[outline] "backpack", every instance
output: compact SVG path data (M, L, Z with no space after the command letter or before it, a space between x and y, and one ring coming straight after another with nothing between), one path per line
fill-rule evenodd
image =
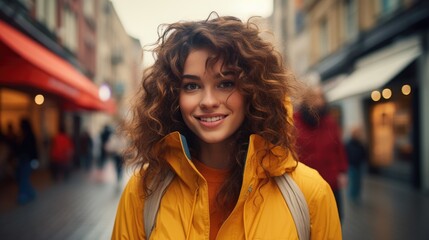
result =
M296 226L298 234L300 240L306 240L310 239L310 216L308 206L304 196L301 190L287 172L283 175L275 177L275 180L290 210ZM147 238L148 240L153 229L162 196L163 196L168 186L176 174L170 171L160 186L145 200L144 209L144 227Z

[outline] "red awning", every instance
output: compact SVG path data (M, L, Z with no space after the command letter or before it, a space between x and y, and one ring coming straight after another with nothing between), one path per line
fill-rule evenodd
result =
M78 71L69 63L7 24L0 20L0 84L13 87L34 89L48 93L59 97L65 100L65 106L75 109L94 110L105 111L112 114L116 111L116 106L114 100L103 101L99 98L98 91L98 87L90 80Z

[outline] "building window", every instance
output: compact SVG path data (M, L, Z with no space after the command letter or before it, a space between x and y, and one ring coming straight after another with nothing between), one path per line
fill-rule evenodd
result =
M344 27L345 39L346 41L350 41L356 38L357 36L359 31L358 26L358 7L357 0L345 0L344 3Z
M85 17L92 18L94 17L94 1L83 1L83 12Z
M56 1L48 0L36 0L35 5L35 9L36 19L40 22L42 23L49 29L53 32L55 31L57 18L56 17L56 7L57 9Z
M401 1L399 0L379 0L378 2L378 6L380 17L389 16L394 12L400 7Z
M83 1L83 15L87 25L93 30L94 30L96 26L95 19L95 10L94 1Z
M304 29L305 23L305 18L304 9L303 0L295 0L295 33L299 33Z
M323 18L320 22L320 26L319 24L320 30L320 45L319 43L320 49L320 57L322 57L326 56L329 52L329 35L328 22L326 18Z
M303 12L301 11L297 11L295 14L295 31L296 33L300 33L304 28L305 22L304 23L305 17L305 16Z
M64 8L63 17L63 32L62 30L63 37L63 41L64 45L72 51L75 52L77 49L77 19L76 15L70 8L66 7Z

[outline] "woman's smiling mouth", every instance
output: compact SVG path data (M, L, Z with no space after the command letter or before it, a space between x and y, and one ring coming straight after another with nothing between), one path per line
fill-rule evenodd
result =
M215 122L223 119L227 116L223 115L225 116L206 117L201 117L197 118L201 121L206 122Z
M210 128L214 128L220 125L223 121L228 115L217 115L219 116L203 117L201 116L197 117L196 115L196 118L200 123L203 127Z

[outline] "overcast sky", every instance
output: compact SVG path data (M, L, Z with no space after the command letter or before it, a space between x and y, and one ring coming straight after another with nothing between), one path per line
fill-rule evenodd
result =
M271 15L272 11L272 4L273 0L112 0L115 8L128 34L139 39L143 47L148 44L154 43L157 39L157 26L164 23L170 23L182 20L199 20L206 19L211 12L215 11L220 15L232 15L240 18L244 20L251 16L256 16L267 17ZM150 64L150 61L144 64Z

